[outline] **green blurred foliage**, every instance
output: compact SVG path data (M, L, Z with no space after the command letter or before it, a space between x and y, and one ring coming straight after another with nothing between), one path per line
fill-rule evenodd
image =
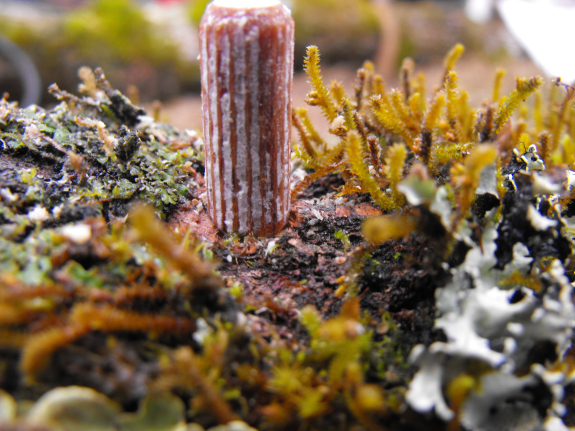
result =
M200 91L198 62L184 59L166 33L166 29L148 20L137 0L92 0L84 6L58 18L48 17L44 21L27 24L0 15L0 33L28 51L40 70L45 87L57 81L63 89L75 90L77 79L76 73L80 66L103 67L110 81L125 93L129 84L138 87L142 100L167 99L183 92ZM293 0L289 4L296 24L295 63L297 70L302 67L306 46L318 45L322 53L322 64L344 63L359 66L367 59L375 60L377 47L381 36L380 23L383 17L379 17L371 0ZM461 41L471 48L482 49L483 34L463 18L434 5L424 2L413 5L395 2L394 11L401 24L398 61L409 55L420 63L442 58L444 52L456 42ZM198 26L209 0L190 0L183 11L193 25ZM53 101L46 95L44 102Z
M166 99L184 91L197 90L199 86L199 68L197 62L184 59L175 44L160 26L148 20L136 0L94 0L56 20L52 19L33 25L14 21L7 17L0 17L0 33L26 50L31 56L38 67L45 87L57 81L63 89L74 90L77 82L77 71L81 66L102 67L110 80L124 92L131 83L137 87L143 100ZM45 102L51 102L51 98L46 97Z
M339 0L292 0L292 15L295 21L295 49L296 67L301 67L301 60L305 55L306 47L313 44L321 49L323 63L342 62L348 62L354 64L361 64L365 59L374 58L380 33L378 21L371 2L367 0L348 0L344 2Z
M199 26L201 19L206 8L208 4L211 0L191 0L189 3L189 7L188 9L189 13L189 17L191 21L195 26Z
M63 44L75 49L81 56L89 60L130 62L135 61L147 61L159 64L169 63L177 57L177 48L162 36L146 18L137 3L133 0L97 0L86 7L74 12L67 16L63 24Z
M467 53L483 53L491 57L494 50L501 54L500 48L505 46L493 35L498 32L496 22L483 25L472 22L465 15L464 8L449 7L444 4L425 1L412 3L408 2L394 2L394 11L397 19L400 23L401 34L397 67L399 67L403 58L410 57L420 65L434 61L441 61L444 55L454 44L459 43L464 44Z

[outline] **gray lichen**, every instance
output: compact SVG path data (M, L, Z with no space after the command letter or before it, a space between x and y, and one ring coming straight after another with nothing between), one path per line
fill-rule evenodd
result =
M565 386L574 381L575 375L563 362L567 350L571 345L575 320L575 310L572 299L573 287L565 275L562 262L555 258L542 268L541 262L534 266L533 251L519 241L513 245L513 259L501 269L497 269L498 223L490 222L484 227L481 240L471 238L470 232L460 232L466 243L471 245L464 262L451 270L452 276L451 282L436 291L436 304L438 312L435 327L442 330L448 340L435 342L428 347L418 346L412 351L410 361L421 367L410 384L406 399L411 407L420 412L433 412L445 421L452 420L458 413L460 422L466 429L478 431L527 429L532 430L560 430L567 429L560 419L566 411L562 403ZM558 231L565 221L548 219L529 203L526 217L536 232L553 232L554 237L560 235ZM450 406L457 404L447 395L462 389L461 376L469 377L466 397L456 413ZM539 207L542 201L556 200L556 196L549 195L536 198ZM524 285L534 280L541 284L537 287Z

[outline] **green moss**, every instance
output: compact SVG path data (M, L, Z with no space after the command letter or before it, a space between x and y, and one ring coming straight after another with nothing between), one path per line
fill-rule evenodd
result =
M344 247L344 251L347 252L347 251L351 245L350 238L349 240L349 235L347 235L341 230L336 230L334 234L335 238L341 241Z
M3 222L0 226L0 273L15 274L24 284L37 285L50 281L56 271L69 277L71 284L98 287L112 287L127 276L128 265L119 265L114 259L106 264L87 269L75 262L59 267L46 257L65 254L71 243L61 236L60 224L88 217L118 218L126 215L129 205L136 200L150 203L163 218L178 204L185 200L191 185L187 168L200 159L192 144L193 138L179 134L173 129L164 125L158 127L153 124L136 129L138 121L146 121L145 112L132 104L117 91L112 89L100 72L97 85L101 95L99 99L72 96L53 87L52 92L62 100L68 100L47 111L39 108L20 110L4 101L0 107L4 114L0 129L3 151L9 155L25 154L29 157L45 161L47 172L41 175L36 168L10 171L0 179L0 188L5 196L0 205ZM123 258L132 258L142 263L154 259L126 243L121 230L105 233L97 239L108 247L116 240L115 249L124 249ZM98 237L92 224L92 241ZM172 150L171 143L182 148ZM171 277L170 286L178 279ZM95 76L88 74L95 83ZM126 127L123 122L135 128Z
M145 61L157 64L168 64L176 58L177 54L176 47L164 38L145 17L139 5L133 0L97 0L66 16L62 30L62 36L80 55L91 63L98 62L123 61L121 62Z

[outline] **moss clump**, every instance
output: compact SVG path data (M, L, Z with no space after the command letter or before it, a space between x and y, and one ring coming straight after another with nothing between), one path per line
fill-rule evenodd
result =
M420 162L427 176L443 172L451 166L456 170L461 166L467 178L454 179L456 175L452 169L455 199L460 201L461 216L465 217L473 201L483 167L495 161L495 149L491 150L489 160L476 166L471 157L462 165L452 165L467 154L477 154L483 150L474 146L495 139L521 103L543 83L542 78L518 79L516 89L509 95L478 110L471 109L466 100L465 92L457 87L457 74L454 69L457 59L463 54L463 47L457 44L448 54L444 62L445 72L441 88L426 100L425 83L419 78L413 79L413 65L404 67L402 89L386 91L382 77L376 74L369 62L359 71L355 98L353 102L343 93L340 84L334 83L329 90L321 80L318 49L314 46L308 48L308 55L304 63L312 88L307 99L308 104L320 107L331 125L330 132L340 137L341 144L332 149L327 149L324 143L316 139L310 139L318 134L309 123L306 112L300 109L294 111L294 118L302 139L302 147L296 151L305 163L317 171L325 172L331 165L324 160L339 158L342 145L347 148L347 170L352 175L341 188L341 196L363 191L369 193L380 208L386 211L396 210L403 206L403 200L397 191L398 184L408 171ZM517 146L520 132L515 132L516 138L505 145ZM445 176L436 176L438 186L446 181ZM498 88L501 77L499 73L495 84ZM560 121L564 128L568 124L564 119ZM469 187L460 187L464 182ZM369 161L364 160L369 153Z
M31 159L42 159L59 173L52 179L67 184L65 190L58 190L57 194L49 192L50 185L31 174L20 172L20 179L13 179L12 183L23 182L22 175L28 175L31 185L38 189L36 201L16 199L10 203L10 208L20 212L35 204L42 204L49 212L53 212L56 204L64 205L61 211L68 211L69 207L80 208L98 208L108 218L120 217L126 214L125 202L136 197L151 203L162 218L188 194L188 176L193 165L202 157L193 147L198 137L179 134L168 126L156 126L142 108L132 105L130 101L118 91L111 89L102 72L98 70L95 75L87 69L82 69L85 80L82 88L85 95L79 98L52 86L51 91L62 103L48 111L34 106L22 111L6 101L2 102L2 122L0 136L5 151L9 154L25 153ZM20 115L24 115L25 121L20 121Z

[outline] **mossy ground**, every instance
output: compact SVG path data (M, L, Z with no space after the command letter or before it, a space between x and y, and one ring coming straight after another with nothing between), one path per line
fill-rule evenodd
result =
M447 340L443 332L435 329L437 291L448 285L470 250L483 250L483 234L498 224L501 267L510 261L516 243L525 244L543 275L514 273L507 281L509 289L525 285L541 296L554 289L547 276L554 260L563 263L567 277L573 277L569 228L571 190L561 192L567 211L555 213L549 197L535 197L533 172L523 172L536 151L513 152L525 140L537 140L539 131L528 133L526 114L513 126L507 122L514 106L534 92L541 79L522 80L507 99L496 98L475 111L470 108L451 69L463 47L456 47L446 59L445 88L424 102L424 81L409 78L412 71L405 63L403 89L388 92L369 64L359 72L355 100L348 99L337 83L325 89L319 71L319 53L311 47L305 64L315 87L307 100L323 109L340 144L328 148L301 110L294 112L302 144L295 149L304 179L295 189L288 226L273 239L224 235L215 230L207 214L201 141L194 132L183 132L155 121L111 86L100 71L83 70L79 97L51 87L60 104L49 110L0 102L0 384L2 400L15 400L21 411L7 416L8 426L34 430L40 417L48 428L61 426L64 420L28 407L59 386L85 386L105 395L107 401L90 401L117 412L111 415L110 429L154 429L151 407L169 406L162 429L195 429L240 420L259 429L421 430L454 428L431 413L417 413L406 405L405 393L417 369L406 360L415 345ZM575 117L552 98L546 126L567 136L537 143L552 165L547 175L563 176L575 157L571 136ZM555 342L537 343L525 362L558 367ZM466 372L478 380L493 370L474 362ZM537 201L536 217L546 228L526 222L526 215ZM79 412L72 429L88 429ZM571 409L571 385L564 403ZM459 401L453 395L449 401L455 411ZM74 400L64 400L73 410Z
M222 377L213 381L208 363L203 364L210 386L228 395L213 402L230 403L234 412L257 427L273 420L260 410L278 396L267 387L276 360L290 352L308 355L310 334L301 321L301 309L308 304L317 308L321 320L337 319L344 299L332 295L352 265L351 251L366 246L360 231L364 218L382 213L363 195L359 199L334 198L334 187L344 184L340 175L332 175L313 182L294 203L289 224L276 239L224 236L215 230L205 211L202 155L195 147L198 138L141 116L145 113L110 87L100 71L94 75L84 70L83 96L76 97L54 87L53 94L63 102L47 112L40 108L21 109L3 100L0 156L2 201L1 278L2 318L0 387L24 404L57 387L74 385L90 387L120 403L126 412L135 411L150 394L171 388L188 405L188 420L208 426L225 420L205 407L192 405L204 396L196 381L173 382L169 364L178 349L190 348L200 357L208 349L192 337L198 317L207 320L212 336L225 332L229 340L224 350L216 354ZM414 344L429 340L429 330L433 321L432 280L440 281L421 257L433 251L429 243L397 240L371 254L372 264L360 270L357 289L365 315L361 318L366 327L380 332L367 342L382 345L377 349L391 365L366 357L374 381L389 378L390 391L406 386L410 375L405 358ZM130 229L131 213L137 202L150 204L176 234L171 243L185 252L218 262L216 286L194 288L194 268L182 269L167 250L146 247L137 239L144 229L161 236L166 228L151 228L145 224ZM257 367L257 383L237 373L236 367ZM67 232L65 226L89 227L86 239ZM330 362L328 358L311 362L318 373ZM334 420L347 428L353 421L347 413ZM162 315L157 328L139 321ZM244 312L247 319L238 330L238 312ZM288 394L281 397L291 410Z

